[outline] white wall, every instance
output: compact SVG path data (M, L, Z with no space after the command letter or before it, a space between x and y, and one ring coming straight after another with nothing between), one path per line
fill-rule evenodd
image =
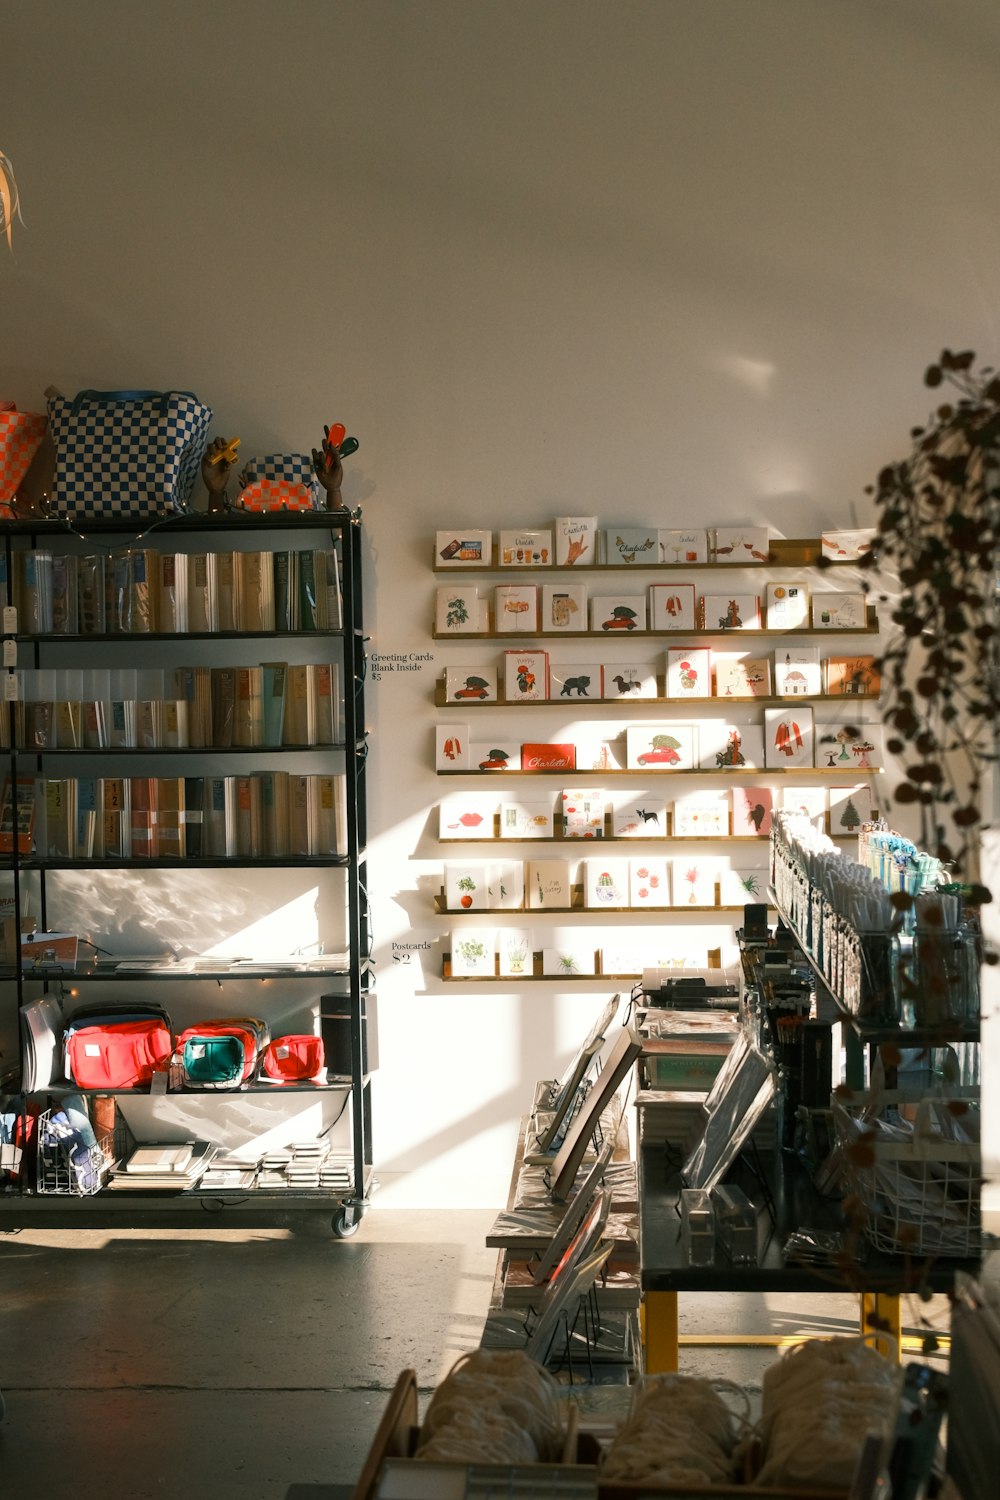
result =
M56 3L0 4L0 146L16 165L25 219L12 256L0 245L0 390L26 407L38 404L43 387L192 387L216 408L218 430L242 435L245 454L311 446L327 421L343 419L362 441L345 490L368 524L374 649L430 650L430 542L436 526L540 523L565 510L667 525L764 519L787 536L868 519L863 488L929 409L920 372L944 345L973 348L996 365L1000 222L995 115L1000 58L1000 12L990 0L754 0L344 2L340 0ZM468 992L391 968L391 940L439 941L447 920L432 916L424 888L440 861L425 826L440 789L431 771L430 695L440 654L419 673L387 676L371 689L374 916L385 977L375 1145L382 1172L411 1171L416 1193L494 1204L504 1198L514 1126L535 1078L556 1070L598 1001L536 984L529 993Z

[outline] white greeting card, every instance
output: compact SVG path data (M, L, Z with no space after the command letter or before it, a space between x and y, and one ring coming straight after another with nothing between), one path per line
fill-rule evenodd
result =
M801 813L807 817L819 831L826 831L827 797L827 790L824 786L813 787L792 783L786 784L781 788L780 801L782 811Z
M766 593L766 626L768 630L790 630L808 627L810 614L810 593L808 585L802 581L767 584Z
M626 769L625 754L625 747L622 739L605 739L595 735L577 732L575 768L578 772L602 772Z
M445 697L447 702L474 702L497 701L497 670L495 665L480 664L468 667L446 667L445 672Z
M745 785L731 788L732 810L731 832L734 837L756 836L769 837L771 831L773 804L773 793L769 787Z
M806 704L788 705L765 709L764 737L765 741L765 763L770 768L797 768L814 765L813 716L812 706Z
M435 767L436 771L459 770L471 769L469 729L468 724L447 723L435 725Z
M446 861L444 868L444 884L445 904L447 911L477 911L490 909L489 881L487 863L481 862Z
M519 743L496 737L495 739L471 741L469 753L469 769L497 773L521 769L521 748Z
M443 799L439 806L439 838L443 840L466 839L490 839L494 837L495 815L498 801L494 794L485 793L458 793Z
M837 530L823 531L821 539L822 556L831 561L854 561L866 555L872 550L876 536L876 529L872 527L849 530Z
M495 629L497 633L516 633L535 632L538 628L538 589L534 584L497 584L494 589L494 613Z
M819 647L805 646L776 648L774 655L774 694L780 697L802 697L815 696L821 694L821 665Z
M522 910L525 905L525 867L523 862L518 860L491 861L487 867L487 875L490 910Z
M465 567L477 565L489 565L492 559L492 532L485 530L464 528L452 531L440 530L436 531L435 554L435 567Z
M653 723L639 726L628 726L626 730L626 757L628 769L654 769L662 771L695 769L697 762L697 727L688 723Z
M526 876L529 909L568 909L572 903L572 874L570 861L565 859L528 860Z
M533 945L534 939L532 930L527 928L500 928L497 933L498 972L501 977L517 977L533 974Z
M555 563L560 566L589 566L595 564L597 552L598 517L563 516L555 518L554 539Z
M815 726L815 764L818 768L846 770L852 767L856 770L874 770L881 768L883 743L881 725L842 722Z
M657 671L655 663L634 664L604 663L601 672L601 696L605 699L655 699L658 695Z
M658 550L658 534L656 528L622 527L602 530L600 535L601 545L601 560L606 566L630 566L655 564L659 561Z
M546 632L574 632L588 630L587 593L586 585L560 584L543 584L540 629Z
M730 803L726 792L698 790L674 798L672 810L672 833L674 837L707 838L725 837L729 834L730 814Z
M548 654L545 650L529 650L521 651L508 649L504 653L504 676L505 698L508 703L543 701L548 697L548 675L549 671Z
M857 833L863 824L871 821L873 809L871 786L865 782L851 785L829 787L829 831L832 835Z
M629 905L636 910L646 907L666 907L670 905L670 866L666 856L645 856L629 859Z
M756 698L769 696L771 692L770 658L747 652L712 651L712 660L715 696L729 698Z
M437 634L473 634L487 629L488 599L482 598L477 588L460 584L456 581L454 587L439 586L436 591L436 605L435 628Z
M645 630L646 622L646 603L644 594L616 594L591 597L590 603L590 630L606 633L628 633Z
M768 873L766 868L753 866L735 865L724 859L719 874L720 904L724 906L743 906L747 904L756 904L766 900L768 887Z
M542 968L544 977L565 978L582 975L594 975L596 971L596 955L594 950L586 947L582 942L573 945L555 948L542 948Z
M680 647L668 649L666 656L666 696L671 699L706 698L711 695L711 664L710 653L707 648Z
M501 799L499 814L499 830L501 839L532 839L553 837L553 799Z
M708 538L706 530L659 528L658 539L661 563L684 565L705 564L708 560Z
M584 906L589 909L623 909L629 906L629 861L625 859L586 858L583 862L583 878Z
M549 698L554 699L565 698L574 699L599 699L601 695L601 668L599 663L561 663L549 662Z
M712 631L758 630L761 626L760 599L756 594L735 592L703 595L699 600L697 613L698 627Z
M769 532L766 526L714 528L713 535L712 560L717 563L747 566L765 563L769 561Z
M704 857L694 851L671 858L671 881L672 905L677 908L688 906L701 907L713 907L717 905L716 892L721 866L718 856Z
M561 794L562 837L578 839L600 839L604 838L605 812L607 795L603 789L574 787L564 789Z
M722 769L763 768L765 764L764 731L760 724L739 724L717 720L702 720L699 726L699 764L702 769Z
M696 622L696 590L694 584L674 583L657 583L649 587L649 613L650 629L656 631L694 630Z
M501 567L549 566L553 559L553 541L551 529L524 529L520 530L500 530L498 542L498 560Z
M611 815L613 837L618 838L645 838L666 836L667 830L667 809L665 800L645 792L614 793Z
M451 977L492 977L495 973L495 933L493 929L463 927L451 931Z
M867 598L863 592L813 593L811 601L811 618L813 629L845 630L862 628L867 622Z

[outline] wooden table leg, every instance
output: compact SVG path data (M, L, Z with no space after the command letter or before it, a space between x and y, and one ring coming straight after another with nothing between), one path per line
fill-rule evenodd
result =
M678 1293L669 1291L649 1291L644 1294L645 1367L647 1373L654 1374L676 1372L678 1368L679 1353L678 1334Z

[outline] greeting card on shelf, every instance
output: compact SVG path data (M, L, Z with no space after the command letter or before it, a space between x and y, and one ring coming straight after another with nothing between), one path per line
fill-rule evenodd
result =
M536 701L544 701L548 696L548 682L549 674L548 653L543 650L518 651L509 649L504 651L504 677L506 701L510 703Z
M497 584L494 589L494 611L495 629L497 633L534 633L538 628L538 588L532 584Z
M819 648L810 646L777 648L774 653L774 696L785 697L798 697L819 695L821 691L821 668Z
M724 792L697 790L674 799L672 813L672 832L674 837L709 838L725 837L729 834L730 814L729 796Z
M651 584L649 592L650 628L658 632L667 631L693 630L696 622L696 586L680 583Z
M470 863L458 861L446 861L444 868L444 885L445 903L447 911L476 911L489 909L490 904L488 868L485 863Z
M663 837L667 831L667 813L665 800L642 792L631 792L627 794L616 794L612 801L612 832L615 839Z
M586 948L582 943L571 947L542 948L542 965L543 975L547 977L570 977L580 975L594 975L596 971L596 956L594 950Z
M768 882L768 871L759 867L735 866L724 859L719 874L720 904L724 906L742 906L748 903L758 903L766 898Z
M550 699L567 698L595 698L600 698L601 670L600 665L596 663L583 664L573 663L551 663L549 670L549 695Z
M733 698L769 697L771 690L770 660L765 656L754 655L748 652L722 652L712 651L711 656L715 687L715 696Z
M632 699L655 699L658 694L657 672L655 663L628 665L614 663L601 665L601 696L605 699L614 700L627 698Z
M603 529L600 534L600 556L603 563L610 566L622 565L653 564L658 561L658 530L636 527Z
M823 531L821 539L822 556L829 561L853 561L865 556L871 551L875 541L876 528L860 528L851 530L839 530Z
M769 837L772 823L773 795L770 788L761 786L741 786L731 788L732 810L732 835L737 836L752 836Z
M829 830L831 834L856 834L862 824L871 821L873 811L872 790L868 783L860 783L852 785L829 787Z
M799 812L807 816L818 831L826 831L827 791L825 787L812 787L795 784L787 784L781 788L781 807L783 811Z
M526 742L521 745L520 758L521 769L525 771L571 771L576 769L576 746L570 742Z
M487 874L489 897L489 908L495 910L523 910L525 906L525 864L519 860L492 861L487 867Z
M465 724L436 724L435 731L436 748L435 753L435 769L439 771L446 770L466 770L471 769L469 726Z
M527 865L527 877L528 907L533 910L552 909L568 909L572 903L572 874L570 861L565 859L530 860Z
M715 528L712 533L712 560L717 563L747 566L769 562L769 533L767 527L745 526L741 527Z
M816 725L815 733L816 739L815 766L830 769L845 769L852 766L858 770L874 770L880 767L882 756L882 726L872 724L837 723Z
M596 631L630 633L635 630L646 630L646 603L644 594L616 594L592 597L590 601L590 629Z
M708 536L705 530L685 530L660 528L658 532L658 539L660 559L663 563L685 565L705 564L708 560Z
M481 839L494 837L494 822L497 800L494 794L472 793L459 793L443 799L439 806L439 828L438 837L443 840L462 839Z
M721 867L718 857L704 858L692 853L673 857L671 861L671 887L674 907L694 906L707 907L716 905L716 885Z
M577 738L575 749L575 770L582 772L602 772L625 769L624 746L621 740L609 740L583 733Z
M447 702L482 701L497 701L497 666L484 664L470 667L445 667L445 698Z
M666 856L650 856L629 859L629 905L633 908L656 907L666 907L670 905L670 866Z
M551 798L546 800L516 799L500 801L500 838L505 839L553 838L553 803Z
M809 623L810 593L808 585L804 582L768 583L766 593L766 625L769 630L789 630L807 627Z
M453 929L451 935L451 977L492 977L495 973L495 933L493 929L464 927L459 929Z
M547 632L587 630L587 590L585 585L559 584L545 584L542 591L541 630Z
M489 565L492 559L492 531L476 529L463 529L454 531L438 530L436 534L435 553L435 565L441 567L480 565Z
M811 600L811 620L814 629L844 630L861 628L867 623L866 596L863 592L814 593Z
M598 950L601 974L608 976L624 976L641 973L644 966L640 961L641 955L637 954L635 944L616 942L605 946Z
M438 587L436 594L436 607L435 628L438 635L449 634L459 635L480 633L488 629L488 599L480 596L477 588L459 585L454 587Z
M589 909L623 909L629 906L629 861L625 859L586 858L583 863L584 906Z
M814 765L813 715L810 704L801 704L766 709L764 730L765 744L765 763L769 768L790 767L797 768Z
M497 934L498 966L499 975L503 977L517 977L531 974L533 966L533 931L527 928L500 928Z
M555 532L554 545L556 566L592 566L596 559L598 520L597 516L563 516L555 518Z
M564 838L599 839L604 837L606 794L603 789L591 788L567 788L562 791L561 798L562 829Z
M707 648L669 648L666 654L666 697L671 698L708 698L711 693L710 653Z
M499 773L521 769L521 751L519 743L501 740L471 742L469 753L469 769Z
M697 617L699 628L722 631L756 630L761 627L761 616L759 595L746 593L702 595L698 602Z
M528 529L524 530L500 530L499 535L499 554L498 559L500 566L526 567L551 565L553 555L552 531L547 529Z
M705 720L699 726L699 764L702 769L740 769L745 767L759 769L765 766L764 731L759 724L735 724L717 720Z
M881 673L875 657L871 655L852 655L848 656L834 656L827 658L825 665L826 673L826 691L829 695L857 697L877 697L881 689Z
M654 768L665 771L694 769L697 764L697 729L695 725L678 723L660 724L653 723L639 726L628 726L626 730L626 761L628 770Z

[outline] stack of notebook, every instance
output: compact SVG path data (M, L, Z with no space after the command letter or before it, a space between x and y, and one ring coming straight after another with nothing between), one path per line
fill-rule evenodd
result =
M149 1192L154 1191L180 1192L198 1185L209 1165L218 1152L218 1147L206 1141L187 1141L170 1143L145 1143L135 1148L122 1166L114 1167L109 1185L112 1190Z

